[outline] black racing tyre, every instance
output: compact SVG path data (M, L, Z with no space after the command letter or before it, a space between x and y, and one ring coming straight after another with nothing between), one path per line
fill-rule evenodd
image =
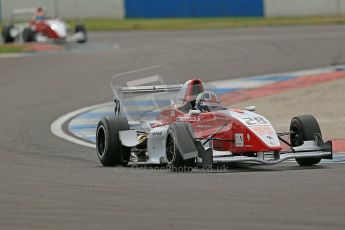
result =
M181 122L177 122L170 125L168 131L167 130L166 152L166 156L168 163L168 167L170 167L172 171L177 172L190 172L193 168L195 165L195 159L192 159L184 160L181 153L178 148L180 138L176 136L179 135L180 131L187 131L189 135L186 135L181 138L191 138L192 140L193 136L191 126L189 123Z
M2 30L2 34L3 42L6 43L13 43L15 40L15 38L11 36L11 33L10 33L13 28L13 25L7 25L3 27Z
M75 33L83 32L82 33L84 34L84 38L82 39L78 39L77 42L80 43L86 43L87 41L87 32L86 27L82 24L77 24L75 27Z
M125 117L117 117L113 116L109 117L108 116L101 119L98 124L96 134L96 147L97 155L102 165L105 166L127 165L129 161L131 151L130 147L123 146L119 138L119 131L124 131L130 129L128 121Z
M292 119L290 126L290 131L292 132L290 135L290 142L292 147L296 147L301 145L305 142L303 141L315 140L314 135L314 134L318 133L322 138L322 135L320 127L315 117L311 115L300 115L302 116L297 116ZM321 161L321 157L310 157L306 158L296 158L296 162L301 166L309 166L317 164Z
M35 40L35 30L34 32L31 28L27 27L28 28L24 28L22 35L24 43L25 42L34 42Z

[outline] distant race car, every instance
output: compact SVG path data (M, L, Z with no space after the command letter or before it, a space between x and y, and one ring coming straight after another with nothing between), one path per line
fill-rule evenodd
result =
M297 116L292 119L289 131L280 133L275 130L266 118L254 112L254 106L243 109L228 109L223 107L215 92L205 90L205 85L200 79L192 79L182 85L174 84L175 74L167 67L154 67L145 69L114 76L112 80L115 106L113 115L102 118L98 124L96 134L96 143L97 155L102 165L107 166L134 164L153 164L169 166L173 171L188 171L195 167L210 167L220 164L225 165L240 162L266 164L275 164L289 159L294 158L300 166L310 166L318 163L323 159L332 159L332 141L324 142L318 122L312 115ZM282 143L288 146L288 150L283 150Z
M72 42L85 43L87 40L87 31L84 25L80 24L76 25L74 29L74 33L70 34L68 32L68 26L65 22L58 18L54 19L35 20L31 20L27 23L14 23L15 16L22 15L33 14L36 9L14 9L12 15L11 19L8 24L3 27L2 31L3 43L12 43L21 39L24 42L45 42L49 41L58 42Z

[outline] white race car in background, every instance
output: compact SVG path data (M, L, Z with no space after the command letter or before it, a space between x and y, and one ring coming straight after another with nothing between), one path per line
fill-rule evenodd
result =
M27 9L14 9L12 14L11 19L8 24L4 26L2 31L3 43L12 43L19 40L21 37L23 42L45 42L49 41L60 42L72 42L85 43L87 40L87 30L83 24L78 24L75 26L74 33L70 34L68 32L69 27L63 20L56 18L57 19L31 20L27 23L14 23L15 16L20 15L26 15L30 14L33 15L36 9L32 8Z

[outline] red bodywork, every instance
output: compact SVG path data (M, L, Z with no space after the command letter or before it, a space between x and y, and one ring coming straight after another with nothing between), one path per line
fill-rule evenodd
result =
M30 27L33 28L36 33L39 33L51 39L60 39L59 35L53 30L49 24L47 24L45 20L41 21L31 21L30 23Z
M157 120L159 125L167 125L174 122L187 122L191 123L197 138L202 138L206 139L216 133L213 137L218 140L212 140L213 149L219 151L229 151L234 154L241 155L247 155L259 152L265 152L280 151L282 148L280 144L273 147L268 145L258 137L258 133L260 133L260 129L265 129L264 126L251 127L257 130L255 133L239 120L228 113L221 111L223 110L196 114L189 114L189 110L194 107L196 96L204 90L201 81L197 79L193 79L185 83L185 84L180 92L180 96L177 96L177 101L173 106L161 111ZM235 134L241 134L243 138L243 146L236 145L235 140ZM229 112L243 114L244 110L231 110ZM268 135L276 135L273 129L268 130L270 134ZM267 129L262 131L267 132Z

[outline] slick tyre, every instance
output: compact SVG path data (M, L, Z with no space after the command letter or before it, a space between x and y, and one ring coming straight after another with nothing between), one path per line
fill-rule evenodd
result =
M119 136L119 131L124 131L130 129L128 121L125 117L108 117L108 116L101 119L98 124L96 134L96 147L97 155L102 165L105 166L127 165L129 161L131 150L131 148L122 145Z
M290 126L290 132L291 130L290 138L290 142L292 147L296 147L301 145L306 141L315 140L314 135L319 134L322 138L322 135L320 127L317 120L316 120L314 116L310 115L300 115L302 116L297 116L292 119ZM296 162L301 166L311 166L317 164L321 161L321 157L311 157L307 158L296 158Z
M86 43L88 38L87 36L87 32L86 28L83 24L79 24L75 26L75 33L82 33L84 36L84 38L80 39L77 40L78 43Z
M31 28L27 27L28 28L24 28L22 36L23 37L23 41L26 42L34 42L35 40L35 30L34 32Z
M7 25L3 27L2 32L3 42L6 43L13 43L15 40L15 38L11 36L11 30L13 29L13 25Z
M166 151L166 156L168 163L168 167L170 167L172 171L177 172L190 172L195 165L195 159L184 160L181 152L178 147L184 139L188 139L193 141L193 136L191 126L189 123L178 122L170 125L167 132Z

